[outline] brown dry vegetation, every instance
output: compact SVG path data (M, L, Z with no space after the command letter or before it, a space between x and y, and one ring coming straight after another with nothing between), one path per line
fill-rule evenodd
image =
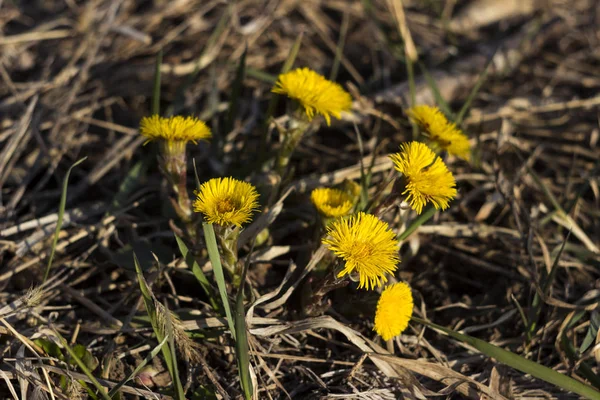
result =
M99 361L94 377L115 383L127 375L157 344L145 316L132 259L135 250L157 299L177 315L199 349L195 360L179 356L179 371L189 399L213 393L222 398L242 398L233 344L224 319L213 310L178 249L168 220L175 219L152 145L145 146L137 131L140 118L149 114L157 52L163 49L161 109L208 120L216 135L211 145L188 146L202 179L229 174L243 178L258 174L257 160L272 83L298 37L303 35L295 66L308 66L327 75L335 66L335 53L341 36L345 39L337 80L355 96L354 113L303 140L292 161L295 169L292 192L270 227L271 237L263 247L241 252L251 259L247 305L278 288L284 277L288 285L298 284L299 275L286 276L289 267L302 271L316 262L318 243L314 235L315 215L306 194L314 187L360 177L358 131L364 142L363 157L376 156L374 186L385 179L392 167L385 156L413 134L403 112L410 98L400 30L408 27L421 61L454 111L459 111L491 59L488 73L462 124L472 139L475 162L451 161L460 192L449 210L434 217L404 242L398 278L409 282L415 293L415 315L495 344L575 378L598 386L598 329L600 218L599 162L600 8L596 0L491 1L487 0L405 1L406 25L394 18L387 1L308 0L238 1L163 0L17 1L0 1L0 367L0 397L48 391L48 382L57 398L86 396L74 378L90 381L80 370L32 348L34 339L60 333L72 344L81 344ZM265 299L248 314L250 356L259 398L316 398L383 399L440 396L451 398L576 398L555 386L502 365L462 344L414 322L396 341L393 359L371 328L377 294L344 287L330 296L331 307L323 317L302 319L294 309L294 296ZM42 297L22 304L26 290L40 285L52 245L63 179L70 165L86 155L87 159L72 170L64 219L51 272ZM160 353L151 363L155 377L127 383L123 396L160 397L171 382ZM246 45L247 71L233 128L225 132L232 81ZM435 102L419 65L415 65L417 103ZM544 292L537 323L528 336L521 312L530 316L535 292ZM65 394L59 380L64 374L75 389ZM279 145L274 126L267 151ZM211 265L200 259L210 279ZM282 103L274 115L285 112Z

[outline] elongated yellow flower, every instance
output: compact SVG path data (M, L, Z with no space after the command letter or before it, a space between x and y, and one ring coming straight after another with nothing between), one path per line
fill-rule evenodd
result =
M285 95L293 99L297 100L304 109L309 121L312 120L315 114L322 114L329 126L331 115L340 120L342 111L349 111L352 105L352 99L349 93L344 90L339 84L328 80L314 71L307 68L299 68L284 74L279 75L278 80L271 92Z
M151 116L142 118L140 125L140 133L148 139L146 143L152 140L161 139L171 142L191 142L196 143L200 140L207 140L212 136L210 128L202 121L194 117L175 116L166 118L155 115Z
M386 274L395 272L399 261L398 252L398 241L394 233L387 224L373 215L361 212L349 219L340 219L332 223L328 228L328 237L321 241L339 257L345 261L345 268L338 274L338 278L356 271L359 276L359 288L371 289L378 286L387 281Z
M258 193L253 185L230 177L224 178L214 178L202 184L198 192L196 193L197 197L193 205L195 212L200 212L204 214L206 220L210 223L225 226L235 225L239 227L244 223L249 222L252 218L252 214L258 207Z
M382 293L378 302L375 316L374 329L383 339L387 341L400 334L405 330L412 315L413 307L413 298L409 284L402 282L387 286Z
M444 210L449 207L449 202L457 195L455 179L442 160L428 147L424 143L416 142L404 143L400 146L400 152L389 156L394 163L396 170L403 174L406 182L405 191L401 194L406 195L406 199L414 210L420 215L424 206L429 202L433 204L435 208Z
M471 153L470 145L467 137L454 123L449 121L439 108L425 105L420 105L408 109L407 113L411 119L416 123L427 133L432 146L435 150L444 150L449 153L465 160L469 160Z
M326 217L333 218L341 217L347 215L352 210L353 204L353 198L347 193L341 190L330 188L316 188L311 193L311 200L318 212Z

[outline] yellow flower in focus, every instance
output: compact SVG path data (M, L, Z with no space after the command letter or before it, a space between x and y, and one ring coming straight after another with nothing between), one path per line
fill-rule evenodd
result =
M328 125L330 125L330 117L333 116L340 120L342 111L349 111L352 105L352 99L349 93L344 90L339 84L328 80L319 74L307 68L300 68L280 75L272 91L273 93L282 94L298 101L304 109L309 121L312 120L315 114L320 114L324 116Z
M447 151L450 155L455 155L460 158L466 160L470 160L471 150L468 138L454 123L449 121L443 113L436 107L421 105L410 108L407 111L408 116L416 123L427 133L433 147L438 149Z
M224 178L214 178L202 184L198 192L196 193L197 197L193 205L195 212L200 212L204 214L206 220L210 223L224 226L235 225L239 227L244 223L249 222L252 218L252 214L258 207L258 200L259 196L254 186L248 183L234 179L230 177Z
M200 140L207 140L212 136L210 128L202 121L194 117L175 116L166 118L155 115L151 116L142 118L140 125L140 133L147 138L147 142L158 139L162 139L169 142L181 142L185 143L190 142L196 143Z
M356 215L347 219L339 219L328 226L328 236L322 242L339 257L345 261L345 268L338 274L338 278L356 271L359 276L359 288L364 287L370 289L380 286L382 282L387 282L386 273L393 273L397 268L398 258L398 241L394 232L389 228L387 223L383 222L373 215L360 212Z
M405 189L402 195L407 195L406 200L419 215L424 207L428 202L432 202L435 208L444 210L449 207L449 202L457 195L455 179L442 160L428 147L423 143L414 141L409 143L403 143L400 147L400 152L389 156L394 163L396 170L403 174L406 181Z
M378 302L375 316L374 329L383 339L387 341L400 334L405 330L412 315L413 307L413 298L409 284L402 282L387 286L382 293Z
M311 200L318 212L326 217L333 218L341 217L347 215L352 210L353 204L352 197L347 193L337 189L327 188L316 188L311 193Z

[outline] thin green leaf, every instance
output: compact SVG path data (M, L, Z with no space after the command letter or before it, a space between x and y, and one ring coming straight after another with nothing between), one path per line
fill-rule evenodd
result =
M598 336L598 332L600 328L600 313L595 310L591 312L590 325L586 334L580 346L579 350L579 354L584 353L596 340Z
M479 339L465 335L423 319L413 316L412 320L416 322L430 327L443 332L455 339L468 344L487 356L522 372L555 385L568 391L573 392L590 399L596 400L600 400L600 393L592 387L525 358Z
M162 48L157 55L155 67L154 81L153 88L152 104L151 115L160 115L160 105L161 83L161 68L163 55Z
M238 65L235 78L232 84L231 97L228 114L226 121L224 133L227 134L232 130L234 125L235 119L237 115L239 106L239 102L243 86L243 82L245 75L245 71L247 50L247 46L246 46L243 53Z
M258 80L268 84L274 84L277 80L277 76L255 68L250 67L246 67L246 72L247 76Z
M140 184L141 178L145 173L149 164L149 158L147 157L139 161L130 168L125 178L120 185L117 193L111 205L111 211L124 207L126 201L128 197Z
M567 355L568 358L577 363L577 367L576 372L582 375L592 383L596 388L600 387L600 378L585 360L579 361L575 349L570 341L564 333L561 337L561 347Z
M241 281L236 300L235 318L236 340L236 350L239 374L242 388L246 400L251 400L252 398L253 387L250 375L249 347L248 345L247 330L245 317L244 300L244 291L246 274L249 266L250 257L248 257L242 273Z
M457 115L454 121L457 126L461 124L466 114L470 107L472 102L486 79L489 71L489 68L492 62L495 55L495 51L487 62L482 72L479 76L478 79L458 114Z
M448 104L442 96L440 91L435 80L431 75L423 63L419 61L419 66L424 77L433 94L437 104L441 110L445 115L451 119L453 119L454 115L451 110Z
M409 57L405 57L405 60L408 78L409 84L409 89L410 97L409 101L410 107L414 107L416 104L416 86L415 81L413 61ZM413 140L417 140L419 135L419 130L416 123L411 123L412 126Z
M198 281L208 297L211 304L214 310L220 313L221 310L217 301L214 296L213 290L206 276L199 265L196 261L193 255L188 248L181 238L176 235L174 235L180 251L188 266L191 268L192 272Z
M87 157L84 157L73 164L68 170L66 174L63 182L63 186L59 205L58 216L55 231L51 248L51 250L43 280L44 284L48 277L51 267L52 263L55 253L59 235L62 226L66 203L69 177L72 169L87 159Z
M112 388L108 394L111 398L116 395L120 388L135 377L141 370L144 366L148 364L151 360L155 358L162 348L167 342L167 337L165 337L145 358L138 364L134 370L116 385Z
M434 216L437 211L433 205L428 205L421 214L416 217L398 237L398 240L403 241L418 228Z
M209 257L213 267L215 279L219 290L229 328L234 340L236 339L235 332L235 326L230 307L229 299L227 294L225 278L216 239L215 233L212 224L204 222L203 227L207 249Z
M346 38L349 26L349 12L344 12L342 16L342 21L340 29L340 34L336 48L335 56L329 78L332 82L336 80L343 53Z
M111 400L111 398L106 391L106 390L98 381L93 375L86 365L78 356L74 350L70 347L68 343L64 338L58 331L54 330L54 334L58 337L64 347L83 373L87 376L90 381L96 388L102 397L106 400Z

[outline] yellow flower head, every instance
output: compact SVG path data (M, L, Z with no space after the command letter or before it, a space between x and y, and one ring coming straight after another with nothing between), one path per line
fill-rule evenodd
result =
M444 150L449 153L465 160L469 160L471 154L470 145L467 136L452 122L448 121L444 114L436 107L421 105L410 108L407 112L408 116L424 130L428 135L432 145L437 150Z
M345 268L338 274L338 278L356 271L359 276L359 288L364 287L370 289L380 286L382 282L387 282L386 273L393 273L397 268L398 258L398 241L394 233L385 222L372 215L361 212L349 219L339 219L328 226L328 237L323 239L323 243L339 257L345 261Z
M208 140L211 136L211 131L207 125L202 121L194 117L175 116L167 118L156 115L142 118L140 125L140 133L147 138L147 142L158 139L162 139L169 142L181 142L185 143L190 142L196 143L199 140Z
M353 198L347 193L338 189L326 188L316 188L311 193L311 200L318 212L326 217L333 218L341 217L347 215L352 210L353 204Z
M314 71L307 68L300 68L278 76L278 80L271 92L286 95L290 98L297 100L304 109L309 121L314 117L315 113L323 115L328 125L330 125L330 118L332 115L340 120L342 111L349 111L352 105L352 97L338 84L328 80Z
M375 317L374 330L386 341L402 333L407 327L413 311L413 299L410 286L403 282L389 285L382 293L378 302Z
M455 179L442 160L430 149L424 143L416 142L404 143L400 146L400 152L389 156L394 163L396 170L402 173L406 181L405 191L402 194L407 196L406 200L419 215L424 207L428 202L432 202L435 208L444 210L449 207L449 202L457 195Z
M198 192L196 193L197 197L193 205L195 212L200 212L204 214L206 220L210 223L224 226L235 225L239 227L244 223L249 222L252 218L252 214L258 207L258 194L254 186L248 183L234 179L230 177L224 178L214 178L202 184Z

